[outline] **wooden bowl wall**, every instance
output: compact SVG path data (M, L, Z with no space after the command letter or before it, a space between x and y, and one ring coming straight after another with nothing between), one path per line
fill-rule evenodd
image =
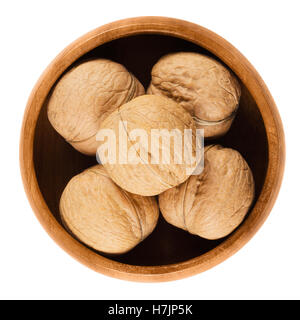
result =
M283 131L281 121L271 95L260 77L251 65L233 46L217 35L199 26L185 21L159 17L141 17L114 22L99 28L82 37L70 45L53 61L40 78L31 95L25 112L21 136L20 153L21 170L26 192L35 213L42 225L53 239L66 251L75 258L96 271L118 278L137 281L164 281L178 279L201 272L223 261L243 246L255 233L266 219L277 196L282 178L285 156ZM73 149L52 127L47 118L47 99L54 85L64 72L74 64L91 57L105 57L121 63L134 73L146 88L149 83L151 68L162 55L178 51L192 51L206 53L220 60L235 72L242 85L242 95L238 114L228 134L216 142L238 150L244 156L253 172L256 186L255 202L243 223L231 234L225 238L215 241L210 241L189 234L168 224L161 218L153 234L127 254L118 256L105 256L86 246L75 239L62 227L58 207L60 196L68 181L83 170L96 163L96 158L82 155Z

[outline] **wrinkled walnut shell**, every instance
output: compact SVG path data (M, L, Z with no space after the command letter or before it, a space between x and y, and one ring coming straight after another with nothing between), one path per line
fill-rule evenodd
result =
M144 88L138 80L120 64L106 59L96 59L79 64L66 73L58 82L55 87L49 100L48 107L48 117L50 122L57 132L65 138L74 148L83 153L89 155L95 155L98 145L95 137L99 129L100 123L113 111L123 104L140 95L144 94Z
M187 181L180 185L163 193L159 197L159 203L160 209L164 217L170 224L183 229L191 233L207 239L216 239L224 237L233 231L243 220L254 198L254 182L251 170L239 152L232 149L222 147L218 145L205 147L204 168L203 172L199 175L193 175Z
M155 197L144 197L128 193L117 186L109 177L102 165L97 165L88 169L71 179L63 192L60 202L60 211L63 222L67 229L75 236L84 243L98 251L114 254L120 254L129 251L149 235L154 229L157 223L159 212L157 203Z
M224 135L229 129L235 116L238 107L241 91L238 81L234 75L220 63L212 58L202 54L190 52L180 52L163 56L154 66L152 70L152 79L149 87L147 91L148 94L162 95L170 98L177 102L188 111L189 111L196 123L198 128L203 129L205 138L215 138Z
M119 140L119 129L120 121L126 122L127 128L125 133L128 141L127 150L129 161L130 159L130 150L133 151L134 155L139 161L138 163L131 162L123 164L118 161L113 164L108 162L104 163L103 158L100 152L99 156L103 165L114 182L129 192L147 196L151 196L156 195L185 181L190 175L201 160L189 164L183 161L179 164L174 162L174 146L171 137L170 159L170 163L165 164L160 160L158 164L153 164L154 154L150 147L151 129L167 129L170 133L172 129L177 129L183 137L184 129L190 129L193 135L192 142L185 145L189 145L194 157L196 153L196 140L195 135L196 127L192 118L188 112L178 104L167 98L151 95L143 95L132 100L115 111L106 118L101 124L100 129L111 130L115 133L116 138L117 150L125 144ZM147 146L145 146L144 141L136 141L130 138L130 133L137 129L142 129L146 131L147 135ZM165 146L161 143L159 146L161 154Z

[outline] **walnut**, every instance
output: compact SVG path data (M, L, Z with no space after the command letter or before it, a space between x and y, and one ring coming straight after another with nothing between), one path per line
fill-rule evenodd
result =
M60 202L60 211L63 223L70 232L85 244L99 251L114 254L119 254L127 252L147 237L153 230L157 223L159 212L157 203L155 197L145 197L129 193L121 189L110 179L102 165L96 165L75 176L70 180L62 194Z
M209 239L216 239L224 237L233 231L243 220L254 198L254 180L250 168L239 152L229 148L224 148L219 145L205 146L204 169L200 175L193 175L187 181L180 185L163 193L159 197L159 205L164 218L171 224L201 237Z
M48 104L48 117L50 122L57 132L63 136L74 148L83 153L89 155L95 155L98 144L95 137L99 129L100 124L105 117L121 105L138 96L144 94L144 89L140 82L123 66L115 62L104 59L95 59L80 64L68 71L57 83L53 91Z
M132 100L112 113L101 123L100 130L110 130L115 133L116 139L116 150L122 149L122 152L127 154L127 163L121 161L118 157L115 162L103 161L105 150L99 151L99 156L102 163L113 181L124 189L130 192L146 196L156 195L185 181L190 175L201 160L196 154L196 144L200 148L195 137L196 127L192 118L188 112L178 104L167 98L151 95L143 95ZM184 155L183 147L191 151L188 158L191 161L185 161L183 154L181 162L178 156L181 151ZM141 129L146 135L146 137L135 138L134 134ZM188 140L183 139L185 130L190 130L192 139ZM123 130L129 143L120 139L120 131ZM169 161L163 161L163 155L170 150ZM160 134L160 140L155 141L153 132ZM159 155L155 152L154 148L159 151ZM106 151L113 150L108 147ZM180 145L180 138L182 142Z
M191 52L180 52L167 55L161 58L154 66L152 70L152 79L149 87L146 93L169 97L180 104L183 107L193 116L198 128L203 128L205 138L215 138L224 135L229 129L235 116L238 107L241 90L237 79L232 73L220 63L214 59L205 55Z

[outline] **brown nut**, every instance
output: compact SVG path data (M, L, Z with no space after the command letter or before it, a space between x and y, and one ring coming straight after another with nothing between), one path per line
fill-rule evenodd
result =
M60 202L60 211L63 222L68 230L82 242L95 249L102 252L114 254L120 254L129 251L149 235L154 229L157 223L159 212L157 203L155 197L144 197L128 193L120 188L110 179L102 165L97 165L88 169L71 179L63 192Z
M191 233L207 239L216 239L224 237L233 231L243 220L254 198L254 182L251 170L239 152L229 148L224 148L219 145L205 147L204 168L203 172L199 175L193 175L187 181L180 185L163 193L159 197L159 203L160 209L164 217L170 224L183 229Z
M145 93L144 88L138 80L120 64L106 59L95 59L80 64L68 71L59 81L55 87L49 100L48 107L48 117L50 122L57 132L63 136L74 148L83 153L89 155L95 155L98 144L95 138L101 122L109 114L123 104L129 101L133 98Z
M193 116L198 128L203 129L205 138L214 138L224 135L229 129L235 116L238 107L241 91L238 81L234 75L220 63L212 58L202 54L190 52L180 52L167 55L161 58L154 66L152 70L152 79L149 87L147 91L148 94L162 95L170 98L177 102L188 111Z
M185 181L190 175L200 161L196 156L196 141L195 136L196 126L190 114L178 104L167 98L151 95L146 95L135 98L111 114L101 123L100 130L108 130L114 133L116 140L116 147L117 153L121 148L123 157L126 153L125 162L120 161L120 157L116 157L116 161L112 162L104 159L105 153L112 151L112 148L108 148L104 143L100 145L98 154L102 163L113 181L124 189L132 193L148 196L156 195ZM175 160L180 152L184 153L184 146L191 151L190 162L184 160L184 156L182 156L182 162ZM194 139L188 140L183 139L185 130L189 130ZM170 151L169 161L163 162L162 157L167 151ZM135 137L133 133L140 132L141 129L146 136ZM153 136L158 132L161 140L155 140ZM120 132L124 130L123 135L128 142L120 138ZM160 154L155 153L154 147ZM181 137L182 144L178 143ZM179 140L175 139L175 132L176 136ZM172 137L168 134L174 134Z

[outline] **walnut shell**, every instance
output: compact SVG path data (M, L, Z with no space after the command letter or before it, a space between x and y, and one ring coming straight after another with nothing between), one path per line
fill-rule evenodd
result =
M109 177L102 165L96 165L73 177L69 182L64 190L60 200L60 211L62 219L67 229L82 242L95 249L102 252L114 254L120 254L129 251L149 235L154 229L157 223L159 212L157 202L154 197L144 197L128 193L117 186Z
M151 196L156 195L185 181L190 175L200 161L196 157L196 141L195 136L196 126L190 114L178 104L167 98L151 95L144 95L134 99L122 106L107 117L101 124L100 129L111 130L115 133L116 139L116 151L123 147L126 148L128 163L122 163L118 157L115 163L103 162L103 153L99 152L99 158L113 181L124 189L130 192L146 196ZM182 148L189 146L195 161L188 164L183 158L182 163L176 163L175 156L175 139L170 137L170 159L169 163L163 163L161 157L159 160L151 148L151 129L161 130L166 129L170 133L174 128L182 137L186 128L192 131L193 139L189 143L182 138ZM146 139L138 141L132 138L131 133L142 128L147 135ZM128 142L126 146L119 138L120 134L119 129L120 124L126 123L127 127L125 131L126 138ZM160 152L160 157L167 149L168 145L163 143L161 138L161 142L157 144ZM183 149L180 150L184 153Z
M167 96L177 102L188 111L193 116L198 128L204 129L204 136L207 138L215 138L223 135L229 130L238 107L241 91L239 83L235 76L219 62L212 58L202 54L190 52L180 52L163 56L154 66L152 70L152 79L149 87L146 93L151 94Z
M56 85L49 100L48 107L48 117L50 122L57 132L63 136L74 148L83 153L89 155L95 155L98 144L95 138L102 120L110 113L121 105L136 97L145 93L144 88L138 80L120 64L106 59L96 59L81 63L66 73L59 81Z
M160 209L164 217L170 224L183 229L191 233L207 239L216 239L224 237L233 231L243 220L254 198L254 182L251 170L239 152L229 148L224 148L219 145L205 147L204 166L203 172L199 175L193 175L187 181L180 185L163 193L159 197L159 203Z

